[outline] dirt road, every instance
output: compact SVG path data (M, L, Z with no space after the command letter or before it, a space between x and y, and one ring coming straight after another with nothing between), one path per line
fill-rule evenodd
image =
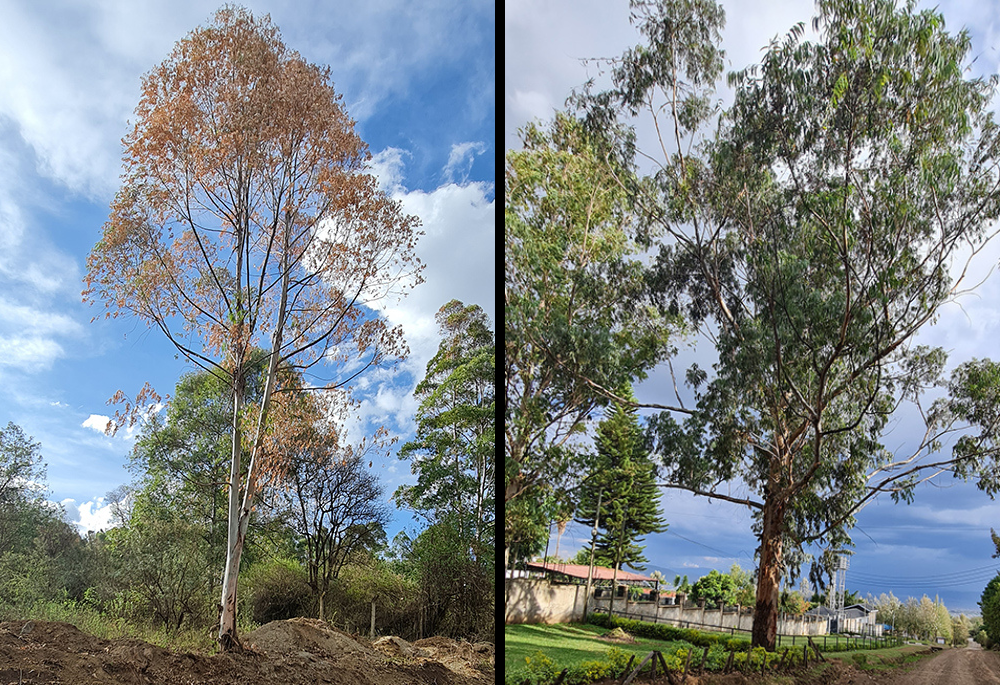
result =
M1000 655L995 652L983 651L976 645L968 648L949 649L923 662L914 670L891 681L891 685L971 685L1000 684Z

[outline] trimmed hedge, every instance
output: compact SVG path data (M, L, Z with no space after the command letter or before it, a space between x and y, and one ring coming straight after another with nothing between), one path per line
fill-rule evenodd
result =
M748 652L752 648L749 639L730 637L722 634L708 633L692 629L685 629L666 624L661 624L610 616L606 614L589 614L585 620L590 624L610 629L618 627L633 635L666 641L685 641L700 647L711 647L715 645L721 645L725 651Z

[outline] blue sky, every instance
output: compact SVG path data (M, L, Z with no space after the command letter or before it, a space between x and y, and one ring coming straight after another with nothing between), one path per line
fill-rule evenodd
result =
M989 533L992 526L1000 531L1000 505L971 485L942 479L919 487L914 504L894 506L888 498L874 502L860 513L854 535L856 547L847 576L848 589L875 594L892 591L897 597L939 595L951 610L978 613L977 602L985 584L1000 568ZM602 78L597 68L581 64L583 58L615 56L640 40L628 22L628 1L564 0L536 3L529 0L505 1L505 148L518 147L516 130L532 119L548 119L573 89L589 78ZM756 545L748 513L733 504L697 498L679 491L666 491L661 500L669 531L646 539L650 571L659 569L669 578L686 574L693 580L713 568L725 571L735 562L753 569ZM922 332L919 342L945 347L953 364L975 357L996 357L1000 328L1000 276L993 273L974 294L945 309L935 326ZM779 0L748 3L722 0L728 18L722 39L730 71L758 61L761 49L775 36L784 36L793 24L803 21L808 28L815 9L809 0ZM945 0L933 4L921 3L920 7L938 6L950 30L970 28L977 74L1000 71L1000 3ZM667 372L663 370L635 389L639 401L661 401L674 395ZM889 448L904 450L919 427L912 417L903 415L891 426L885 442ZM589 532L572 523L560 541L560 555L567 556L589 541ZM995 249L980 273L984 278L997 263L1000 251ZM741 493L740 484L732 484L733 494ZM639 124L640 141L646 133Z
M212 17L216 4L186 0L120 1L0 0L0 422L15 421L41 445L52 500L63 504L70 519L89 529L107 525L106 493L132 477L123 467L133 439L125 430L112 438L100 432L113 410L105 402L119 389L132 396L148 381L161 393L171 393L179 376L189 370L162 335L133 320L104 321L101 310L84 305L81 298L87 255L98 239L118 182L122 137L139 96L140 78L165 58L175 42ZM438 343L434 312L452 298L479 305L495 320L495 4L486 1L384 2L259 1L245 3L256 15L270 14L286 44L311 62L330 65L334 84L373 155L371 167L387 190L424 224L416 252L426 266L424 283L399 305L386 306L382 314L403 327L412 353L397 373L365 377L358 396L363 400L349 431L360 436L369 425L384 424L403 441L412 435L413 390ZM374 465L388 493L411 479L409 465L390 457ZM413 525L407 513L399 513L388 534Z

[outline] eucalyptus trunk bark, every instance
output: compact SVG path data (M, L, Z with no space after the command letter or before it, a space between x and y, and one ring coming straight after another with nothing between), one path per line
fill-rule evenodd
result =
M241 557L249 523L253 500L257 487L257 460L263 447L263 438L271 398L275 388L286 317L290 274L288 258L288 235L285 231L281 265L283 274L279 306L274 330L271 337L272 346L249 459L244 480L242 468L243 433L241 428L246 380L243 359L238 357L234 362L233 391L233 436L228 506L227 555L223 581L219 639L221 650L226 651L241 650L236 627L237 599L237 584ZM242 312L242 305L238 300L236 309ZM242 258L237 264L242 268Z
M243 546L243 538L240 534L240 521L239 512L241 500L240 493L242 458L242 433L240 429L240 418L243 408L243 383L234 378L233 401L233 425L229 490L228 495L228 517L226 562L223 576L219 639L221 650L231 651L240 647L236 629L236 596L238 572Z
M769 651L775 651L780 600L779 592L783 566L783 521L786 513L784 503L765 499L763 515L755 609L752 631L752 645L763 647Z

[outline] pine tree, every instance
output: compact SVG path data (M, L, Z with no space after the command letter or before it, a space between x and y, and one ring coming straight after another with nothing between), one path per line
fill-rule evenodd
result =
M578 508L578 522L592 528L598 504L600 498L599 532L594 551L595 563L615 568L625 565L641 571L648 560L644 556L645 545L641 544L645 535L666 531L666 525L660 513L655 467L649 457L649 449L634 408L616 402L598 425L596 439L597 455L590 473L583 483ZM627 389L623 396L631 400L631 390Z

